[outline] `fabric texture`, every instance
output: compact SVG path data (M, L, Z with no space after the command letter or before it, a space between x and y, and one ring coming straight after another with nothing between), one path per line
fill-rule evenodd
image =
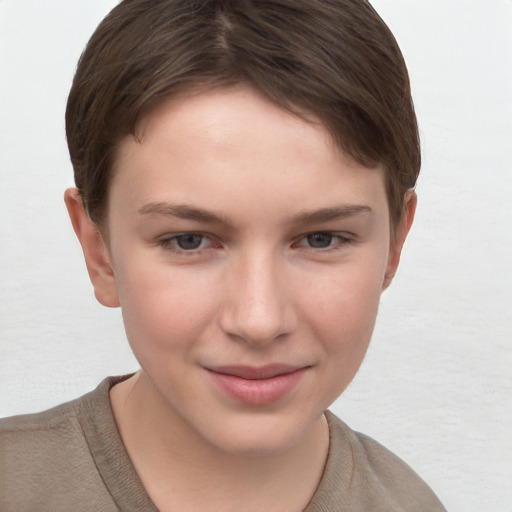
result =
M109 401L109 389L126 377L106 378L95 390L78 399L41 413L14 417L0 420L0 511L5 512L89 512L158 512L143 486L128 456L117 429ZM305 512L441 512L446 510L427 485L402 461L371 438L355 432L330 412L326 412L330 434L329 454L321 481Z

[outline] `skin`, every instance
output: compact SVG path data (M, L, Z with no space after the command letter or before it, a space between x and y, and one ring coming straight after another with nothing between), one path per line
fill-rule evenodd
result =
M364 358L373 329L381 293L396 272L402 247L414 215L416 196L412 191L405 198L403 220L391 238L383 168L366 169L339 150L321 123L311 123L285 112L245 85L166 100L142 121L140 143L130 136L121 142L109 196L108 212L103 237L87 217L75 188L66 191L66 201L73 225L81 243L97 299L107 307L121 306L128 339L142 369L137 375L111 389L111 403L122 438L147 491L160 509L165 511L171 497L176 510L302 510L312 496L321 477L328 450L328 434L323 412L350 383ZM246 403L227 394L216 382L216 371L220 366L259 368L278 363L299 369L299 376L290 391L269 403Z

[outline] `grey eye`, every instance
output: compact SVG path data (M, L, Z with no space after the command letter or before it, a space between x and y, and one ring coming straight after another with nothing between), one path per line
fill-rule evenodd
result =
M180 235L175 237L175 242L178 247L183 250L192 250L196 249L200 247L203 240L203 235L191 233L192 234L188 234Z
M322 248L329 247L332 243L334 236L329 233L321 233L317 233L311 234L307 236L307 240L309 245L314 248Z

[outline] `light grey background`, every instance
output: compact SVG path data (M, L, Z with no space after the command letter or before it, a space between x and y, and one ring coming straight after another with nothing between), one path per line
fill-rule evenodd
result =
M409 64L424 149L424 163L418 188L419 210L395 283L384 295L373 343L358 377L332 409L353 427L375 437L405 459L433 487L450 512L512 512L512 265L512 2L508 0L374 0L373 4L394 31ZM119 311L104 309L95 302L80 251L69 224L62 198L64 188L73 182L65 144L63 122L65 100L79 53L96 25L116 2L107 0L0 0L0 416L41 410L89 391L106 375L134 371L137 367L125 341Z

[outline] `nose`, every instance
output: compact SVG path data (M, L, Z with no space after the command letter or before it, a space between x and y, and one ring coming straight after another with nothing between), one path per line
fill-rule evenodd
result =
M297 315L289 292L290 284L287 278L285 270L276 257L271 255L251 256L253 257L241 257L231 269L225 283L227 287L224 305L220 314L222 330L232 337L243 340L254 347L262 347L289 334L295 329L297 322Z

